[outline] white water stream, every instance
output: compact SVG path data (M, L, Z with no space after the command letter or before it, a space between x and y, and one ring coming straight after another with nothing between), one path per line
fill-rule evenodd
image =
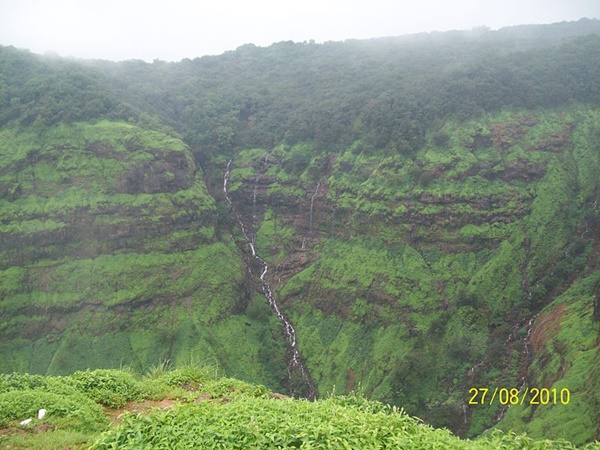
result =
M314 201L316 197L318 194L320 186L320 182L318 182L316 186L314 194L312 195L310 200L309 217L309 222L308 237L312 236L313 220L314 205ZM305 250L306 248L306 243L307 237L306 235L303 239L302 243L301 250Z
M309 219L309 235L313 234L312 233L313 221L313 210L315 197L319 194L318 193L320 186L320 182L318 182L314 193L311 198L310 202Z
M225 198L234 214L240 227L243 238L250 248L252 257L261 267L261 273L259 277L259 281L263 292L271 308L283 325L285 338L290 349L291 355L288 365L288 371L290 376L293 371L299 371L308 388L308 393L307 397L312 400L316 398L317 394L316 388L309 375L305 366L301 355L297 348L296 331L290 322L282 312L276 301L270 284L265 278L267 274L269 267L267 262L257 254L254 242L254 236L250 236L239 213L236 210L228 193L227 187L231 171L232 160L229 160L226 171L224 175L223 187L223 191ZM254 214L256 195L256 182L253 194L253 216Z

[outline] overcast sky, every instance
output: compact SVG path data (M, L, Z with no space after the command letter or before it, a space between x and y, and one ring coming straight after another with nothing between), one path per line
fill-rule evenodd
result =
M199 56L219 54L247 43L265 46L284 40L324 42L330 40L392 36L420 32L465 29L485 25L495 29L510 25L578 20L583 17L600 18L600 0L295 0L290 2L285 0L27 0L0 0L0 45L12 45L39 53L53 51L65 56L118 60L133 59L176 61Z

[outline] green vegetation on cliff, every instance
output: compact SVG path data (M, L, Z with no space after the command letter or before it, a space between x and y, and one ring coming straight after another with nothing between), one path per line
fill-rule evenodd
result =
M551 299L568 289L578 278L591 274L581 293L577 329L586 331L566 342L558 352L565 368L576 362L579 347L589 348L589 359L578 363L590 377L597 357L597 325L592 324L597 261L595 234L598 226L597 203L600 187L595 173L600 169L598 130L600 118L597 110L575 105L558 111L509 111L473 120L445 123L411 159L399 154L367 153L358 145L327 155L327 168L317 180L311 177L323 163L318 157L309 158L293 178L288 176L289 162L299 150L310 156L310 147L276 147L272 152L240 151L239 168L233 168L238 204L246 204L246 216L263 212L257 236L258 248L278 264L273 278L280 281L278 292L296 327L301 350L321 393L335 388L342 393L360 384L369 397L395 404L437 426L447 426L473 437L496 422L506 409L497 404L486 407L467 406L469 388L476 386L530 386L552 387L555 376L542 379L527 371L530 319ZM591 379L583 385L573 383L574 403L567 407L537 408L537 422L544 423L543 417L592 417L591 423L598 423L593 413L597 402ZM523 427L538 436L567 436L580 444L598 435L593 426L561 427L525 425L532 417L524 415ZM279 239L266 239L265 227L278 223ZM258 183L258 206L248 209Z
M286 348L281 327L262 294L250 250L240 231L238 218L269 269L265 276L281 309L293 322L301 354L321 394L361 389L372 400L394 405L434 426L471 438L495 429L524 431L536 438L565 438L578 445L600 438L598 385L600 302L599 273L600 199L600 21L583 20L571 23L324 44L281 42L264 49L249 44L222 55L174 63L130 61L119 63L48 59L9 47L0 47L0 371L62 375L80 370L130 365L141 372L159 360L185 361L191 357L217 362L227 375L278 390L294 387L286 372ZM570 389L569 405L471 405L468 398L471 387ZM186 422L192 430L206 425L205 406L189 405L155 417L158 423ZM252 398L230 403L277 416L277 407ZM221 193L227 161L232 160L228 191L236 214ZM337 411L338 403L324 401L314 411ZM311 406L300 401L292 408L302 417ZM224 406L221 419L228 421L236 406Z
M184 142L131 124L102 121L95 123L77 123L53 127L7 128L0 134L2 157L0 164L0 233L2 262L0 268L0 302L2 310L0 357L0 370L60 374L91 367L116 367L125 362L141 370L165 357L176 361L198 354L205 360L216 360L231 373L252 381L264 380L278 387L283 363L268 362L282 351L269 334L273 319L263 316L250 317L243 314L250 295L244 281L244 269L233 245L217 240L217 209Z

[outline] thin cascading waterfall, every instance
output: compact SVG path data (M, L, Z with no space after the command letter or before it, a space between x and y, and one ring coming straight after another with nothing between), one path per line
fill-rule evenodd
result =
M252 199L252 221L251 225L253 230L257 229L257 199L259 182L263 175L261 174L255 179L254 183ZM256 231L252 235L253 242L257 241L256 240Z
M531 337L534 323L537 318L537 315L535 315L529 319L524 326L526 330L526 334L522 340L523 346L523 352L525 355L526 361L525 365L529 366L531 356L530 351ZM511 341L518 337L518 331L523 327L523 323L519 323L507 337L503 345L509 347ZM470 370L471 374L475 374L475 370L487 363L487 356L483 356ZM496 416L496 423L500 422L503 418L507 410L507 405L503 405L499 410ZM526 375L523 375L520 380L520 384L518 388L520 395L526 387L527 380L526 379ZM467 416L465 411L465 422L466 424Z
M537 317L537 313L526 322L525 328L527 331L525 336L523 339L523 351L525 354L525 372L521 378L520 382L520 386L518 388L519 392L519 396L522 395L527 383L526 372L528 367L530 363L530 340L533 329L533 325ZM500 408L496 416L496 423L500 422L503 418L510 405L506 405ZM510 335L506 342L507 343L511 339ZM517 328L521 328L520 324ZM527 294L531 295L530 293Z
M252 235L252 242L254 243L256 242L257 216L257 199L259 182L265 173L268 168L268 163L269 153L266 153L263 162L262 160L263 168L262 173L258 175L255 179L253 188L252 211L252 221L251 226L254 231Z
M252 213L253 226L255 225L257 216L256 213L256 203L258 187L258 183L260 179L260 176L255 179L253 191Z
M320 187L320 181L319 183L318 181L316 186L315 191L311 197L310 201L309 216L309 220L308 237L312 236L313 222L314 205L314 201L316 197L318 194ZM306 235L303 239L302 243L301 250L305 250L306 246Z
M537 319L537 315L534 315L528 322L526 326L526 331L527 329L526 335L523 342L524 342L524 350L526 354L528 362L529 362L530 354L529 348L531 335L533 330L533 322L534 324L536 317Z
M530 348L531 336L533 329L533 324L537 318L537 314L530 318L525 327L526 331L526 334L523 341L524 352L526 356L526 362L525 360L526 367L529 367L531 360ZM521 386L518 388L521 392L526 385L526 374L521 379Z
M314 202L315 198L318 194L318 193L320 186L320 182L318 182L314 193L311 197L310 203L309 218L309 235L312 235L313 220Z
M526 333L525 337L523 339L523 351L525 354L525 372L521 378L520 382L519 391L519 395L521 395L526 387L527 382L526 373L528 367L531 361L530 347L531 337L532 332L534 323L537 318L537 314L529 319L525 325ZM499 409L499 411L496 417L496 422L500 422L503 418L508 408L504 407ZM510 335L506 342L507 342L511 339ZM520 325L518 328L521 329Z
M223 191L225 195L226 200L230 206L235 215L241 230L244 240L249 244L251 251L253 257L257 257L253 240L249 236L246 230L246 228L240 216L233 206L233 204L228 194L227 186L229 179L231 168L232 160L229 160L228 162L226 171L224 176Z
M248 233L246 227L242 218L235 208L231 199L228 193L228 183L231 172L232 160L229 160L227 166L224 176L223 187L223 191L225 198L234 214L239 225L243 238L250 248L253 259L258 262L261 268L261 272L258 280L260 283L262 291L269 305L282 324L286 341L289 347L290 355L288 363L288 374L291 381L292 373L299 373L304 383L306 384L307 398L313 401L317 396L317 390L307 370L302 357L297 346L296 332L288 318L284 315L276 301L271 285L266 279L269 267L267 262L257 254L253 239ZM248 268L251 275L253 272Z

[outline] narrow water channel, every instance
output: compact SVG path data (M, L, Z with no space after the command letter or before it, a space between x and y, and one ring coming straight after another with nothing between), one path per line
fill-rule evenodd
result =
M294 384L301 380L306 385L298 390L305 393L306 397L310 400L314 400L317 396L317 391L298 349L295 329L288 318L282 312L277 302L271 286L267 279L267 275L269 268L268 263L261 257L257 253L253 236L249 232L241 216L237 211L229 195L228 188L228 184L232 166L232 160L229 160L223 179L223 192L226 200L235 216L241 231L244 240L250 250L252 258L261 266L260 275L257 280L268 303L272 310L282 323L284 334L288 348L288 373L290 384L290 389L295 390ZM255 191L253 197L253 215L254 213ZM295 391L290 393L294 395Z

